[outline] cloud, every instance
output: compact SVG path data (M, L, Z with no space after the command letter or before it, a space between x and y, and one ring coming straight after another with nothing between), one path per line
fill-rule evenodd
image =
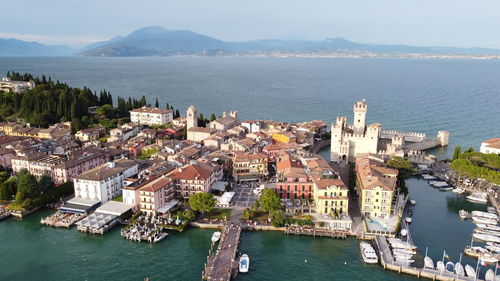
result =
M109 38L100 36L59 36L36 34L9 33L4 33L0 32L0 38L13 38L25 41L35 41L39 43L50 45L68 45L78 47L88 44L101 41L109 40Z

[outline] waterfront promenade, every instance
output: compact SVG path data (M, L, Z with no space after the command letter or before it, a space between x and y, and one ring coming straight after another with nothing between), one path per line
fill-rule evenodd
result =
M205 280L223 281L230 280L232 276L236 276L238 268L238 262L236 255L238 249L241 233L241 226L238 224L229 223L224 226L218 247L214 255L208 255L202 277Z

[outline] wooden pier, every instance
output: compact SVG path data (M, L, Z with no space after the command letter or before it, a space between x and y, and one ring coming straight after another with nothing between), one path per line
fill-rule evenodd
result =
M241 226L238 224L231 224L227 223L223 229L219 244L215 253L208 256L202 275L203 280L224 281L229 281L232 277L237 275L239 261L236 256L239 244L241 232Z
M418 268L399 263L394 260L389 246L385 237L379 235L375 237L375 240L374 240L380 256L380 262L384 268L387 269L416 276L420 278L421 277L428 278L434 280L452 281L463 280L481 280L463 276L458 276L455 274L445 272L441 272L435 269L425 268Z

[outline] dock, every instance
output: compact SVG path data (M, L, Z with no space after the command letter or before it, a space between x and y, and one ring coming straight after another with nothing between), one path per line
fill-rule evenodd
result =
M227 223L224 227L219 244L215 253L208 256L202 275L202 279L206 280L227 281L236 276L238 271L238 267L239 261L236 257L240 240L242 227L238 224Z
M421 277L428 278L434 280L452 281L461 280L471 280L471 277L459 276L455 274L445 272L441 272L435 269L425 268L418 268L395 262L388 244L386 238L383 236L379 235L375 237L375 244L380 256L380 263L382 264L383 268L395 271L399 273L403 273L416 276L416 277L421 278ZM479 278L474 280L480 280Z

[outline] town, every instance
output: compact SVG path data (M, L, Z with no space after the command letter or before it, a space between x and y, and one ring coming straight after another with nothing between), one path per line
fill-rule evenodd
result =
M458 164L439 161L425 150L448 145L450 134L445 130L438 131L434 139L422 133L384 130L382 123L366 124L368 103L364 100L353 103L353 121L350 125L347 117L341 116L330 126L321 120L292 123L267 120L244 120L233 108L205 120L194 104L189 106L183 115L171 106L160 107L157 99L153 107L145 101L119 99L115 108L110 94L105 92L82 102L76 97L54 99L69 101L71 112L34 101L30 104L22 98L40 88L44 90L63 87L45 78L39 79L28 75L10 74L1 81L0 103L12 100L21 107L50 108L49 112L61 112L61 120L43 127L33 118L31 124L19 118L0 122L0 199L2 203L0 218L27 216L42 208L50 208L58 210L39 222L48 226L69 228L75 226L78 231L100 235L119 225L124 239L154 243L167 239L170 231L182 232L190 227L217 229L202 275L206 280L227 280L248 269L248 257L237 258L240 232L250 230L280 231L288 235L303 235L344 239L350 236L374 241L384 267L438 280L463 280L436 268L421 270L409 268L409 253L414 250L407 225L411 222L411 206L416 204L404 184L405 179L417 174L434 179L438 177L455 187L474 190L475 182L462 180L463 173L452 175L454 166L459 171ZM500 139L483 141L481 153L499 155ZM492 183L481 187L496 205L496 179L485 179ZM330 159L324 159L318 152L329 148ZM25 115L42 114L28 111Z

